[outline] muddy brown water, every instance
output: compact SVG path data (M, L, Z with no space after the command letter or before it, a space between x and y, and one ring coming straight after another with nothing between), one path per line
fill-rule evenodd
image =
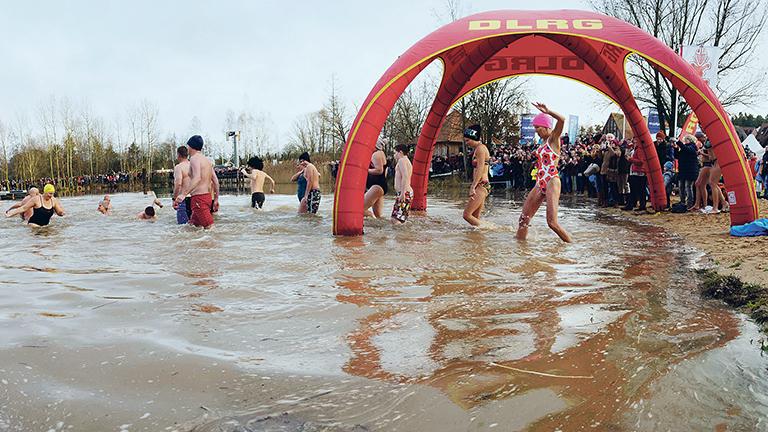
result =
M295 195L267 195L266 212L247 208L248 196L224 196L214 230L204 231L176 225L170 206L159 211L159 221L150 224L133 218L149 201L142 193L113 196L114 215L105 217L95 211L98 196L64 198L67 218L56 218L48 228L32 230L13 219L0 224L0 431L478 431L482 430L747 431L768 429L768 362L760 353L760 334L752 322L714 302L701 300L692 269L699 256L659 229L598 216L589 203L564 199L561 218L576 243L563 246L537 214L527 244L512 239L522 197L500 193L489 200L487 229L470 229L461 218L461 193L430 198L430 212L401 227L368 220L363 238L334 238L330 234L331 196L325 195L318 218L297 216Z

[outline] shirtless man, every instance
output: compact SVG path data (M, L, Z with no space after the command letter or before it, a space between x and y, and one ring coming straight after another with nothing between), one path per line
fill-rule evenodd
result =
M143 220L156 221L156 211L154 207L155 205L159 208L163 208L162 202L157 198L155 198L151 206L146 207L143 211L138 213L137 216L138 219Z
M27 196L23 198L21 202L13 204L7 211L9 212L14 209L21 207L25 205L39 195L40 195L39 189L35 187L30 187L27 192ZM21 215L22 220L27 221L31 217L33 213L33 209L29 209L22 214Z
M177 163L174 168L174 173L173 206L176 211L177 224L187 224L191 215L191 198L185 195L183 201L177 204L176 199L183 188L189 189L189 185L191 181L191 177L189 157L189 152L186 146L181 146L177 148Z
M397 224L405 223L409 215L413 192L411 185L412 165L408 157L408 148L405 144L400 144L395 147L395 161L396 165L395 172L395 180L394 184L396 193L396 198L391 216L392 223Z
M111 199L109 195L105 195L102 201L99 202L98 206L98 210L101 214L106 215L110 215L112 210Z
M300 158L300 164L303 168L303 175L307 182L306 191L299 208L299 212L302 213L308 212L313 214L317 214L321 198L321 193L319 187L320 174L316 167L309 161L309 155L305 153Z
M207 229L211 227L214 222L212 214L218 207L218 182L212 178L216 176L215 175L212 164L201 152L204 144L202 136L194 135L187 142L190 158L191 179L189 185L181 188L174 201L175 203L180 204L188 194L191 194L190 204L192 211L189 221L192 225ZM213 202L210 200L213 193Z
M263 161L257 157L253 157L248 162L248 166L252 169L249 174L244 168L241 171L243 175L251 180L251 184L250 185L252 194L251 201L252 207L255 208L262 209L265 199L264 191L263 188L265 180L269 180L271 183L270 193L274 193L275 181L263 171Z

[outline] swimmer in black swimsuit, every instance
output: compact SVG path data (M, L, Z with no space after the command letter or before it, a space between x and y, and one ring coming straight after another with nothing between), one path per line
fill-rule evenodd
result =
M10 210L6 212L6 217L12 217L18 214L22 214L28 210L32 209L33 213L27 221L28 225L39 227L48 225L53 214L55 213L60 216L64 216L65 212L58 199L54 197L55 189L52 184L46 184L44 188L44 193L38 197L17 208Z
M364 199L364 209L367 216L372 216L380 219L384 213L384 202L383 198L388 190L386 176L387 159L384 150L384 141L380 137L376 144L376 149L371 158L371 162L368 171L368 175L366 183L366 191ZM372 208L372 212L368 210Z

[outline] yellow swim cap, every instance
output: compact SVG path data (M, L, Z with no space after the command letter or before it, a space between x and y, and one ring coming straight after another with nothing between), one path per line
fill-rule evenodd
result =
M52 194L55 193L55 187L51 184L46 184L44 187L44 193L48 193Z

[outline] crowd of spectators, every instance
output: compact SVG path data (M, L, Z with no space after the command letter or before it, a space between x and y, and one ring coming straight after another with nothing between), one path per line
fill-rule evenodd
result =
M573 142L566 134L561 139L561 157L559 164L562 193L581 195L596 198L599 206L604 207L621 206L626 209L646 210L648 191L645 165L638 149L628 140L617 140L613 134L597 134L577 137ZM695 205L696 187L703 187L712 195L711 187L696 184L700 169L705 163L710 145L705 135L698 133L681 141L666 136L663 132L658 132L654 143L665 182L668 208L671 204L671 196L679 196L687 210L698 209ZM496 145L490 147L491 155L490 165L491 181L495 188L509 188L519 190L530 190L535 184L536 172L535 145ZM758 160L755 155L747 150L755 176L760 180L761 173L765 170L765 182L768 187L768 161ZM721 208L708 210L714 213L728 209L727 201L723 200Z
M86 187L94 185L105 186L115 186L133 181L140 181L144 178L142 173L115 172L108 174L85 175L79 176L50 178L52 177L40 178L34 181L18 179L9 179L9 185L2 181L2 188L9 187L10 190L26 190L31 187L37 187L41 189L46 184L50 183L55 185L79 187Z

